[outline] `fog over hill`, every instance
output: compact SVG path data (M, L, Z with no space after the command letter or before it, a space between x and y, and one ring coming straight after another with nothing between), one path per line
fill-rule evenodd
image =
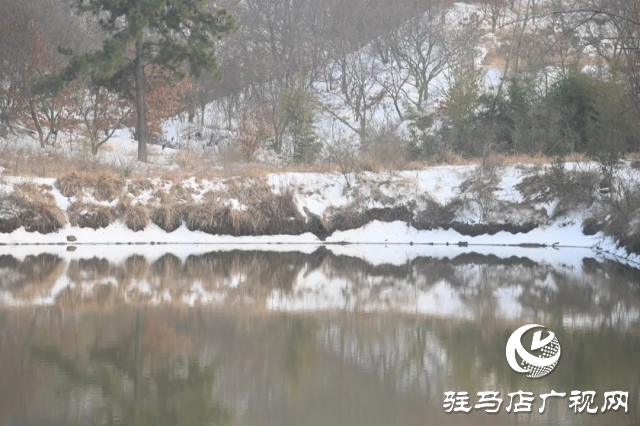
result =
M177 76L161 66L150 63L145 69L148 142L162 146L162 150L151 149L149 161L163 166L180 164L171 148L186 148L215 165L239 162L278 164L355 161L361 156L396 160L481 155L489 151L554 155L572 152L626 152L638 149L636 114L638 12L625 1L573 0L394 1L380 0L228 0L202 3L207 10L227 9L237 21L237 31L221 36L216 43L217 73L184 78L187 68ZM74 0L1 0L7 13L0 20L0 76L3 80L0 112L2 135L13 147L52 150L74 157L92 157L117 166L129 166L136 153L136 113L132 81L96 83L81 78L54 95L36 93L38 80L63 70L70 58L57 52L59 46L79 53L96 51L109 36L98 24L107 14L78 14ZM151 46L163 37L150 32L145 36Z

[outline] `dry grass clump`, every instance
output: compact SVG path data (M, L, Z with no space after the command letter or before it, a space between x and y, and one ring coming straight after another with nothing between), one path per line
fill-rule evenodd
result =
M126 183L124 179L117 175L101 174L94 178L93 187L94 189L93 194L97 201L106 201L111 202L115 200L122 192Z
M56 180L55 185L62 195L66 197L80 196L87 182L87 178L85 174L80 174L76 172L72 172L62 176Z
M124 212L123 216L123 220L127 227L134 232L138 232L143 230L149 225L150 221L150 215L147 207L141 204L128 204L123 208Z
M269 192L264 194L253 203L249 205L247 210L242 217L245 235L258 235L299 234L305 232L308 228L299 211L296 205L293 192L291 190L287 190L279 194L275 194L269 190Z
M93 175L89 173L82 173L72 172L57 179L55 185L64 197L76 196L77 198L81 198L84 191L90 191L98 201L114 201L121 194L126 182L122 177L112 174L105 174Z
M209 199L202 203L195 203L188 206L188 211L185 222L189 230L194 231L200 231L214 235L241 235L237 232L241 229L241 212L222 205L213 200Z
M151 221L165 231L169 233L173 232L182 226L183 220L184 204L178 203L171 203L167 204L164 204L154 209L151 214Z
M254 193L251 204L244 204L244 209L237 209L220 203L215 196L205 197L203 202L188 205L185 223L191 231L200 231L216 235L246 236L288 234L297 234L303 232L307 227L296 207L292 192L288 191L281 194L275 194L269 190L258 197Z
M69 207L67 211L70 223L74 226L78 226L81 228L90 228L94 230L107 227L114 222L117 216L115 209L110 207L91 203L75 202Z
M199 171L204 171L210 168L209 162L205 161L202 155L200 155L190 150L186 149L182 149L178 151L174 157L174 159L180 168L180 170L187 170L196 175L200 175Z
M0 225L0 230L3 229L10 232L23 225L27 232L38 232L44 234L55 232L64 227L66 223L66 218L64 212L58 207L52 194L42 187L33 183L24 183L15 186L14 191L3 203L6 214L0 214L4 219Z
M5 167L5 174L17 176L26 176L51 177L56 178L74 171L82 173L90 171L94 172L101 172L116 173L120 171L118 167L101 163L94 158L73 158L61 153L52 152L48 150L34 150L22 147L19 142L7 144L5 149L0 149L0 166Z
M153 198L157 199L160 203L164 204L169 203L178 203L176 202L187 203L194 201L192 195L196 192L191 188L186 188L182 186L181 182L173 182L170 187L168 191L161 187L157 188L153 194Z
M244 205L255 204L264 199L274 194L267 182L261 178L234 178L226 180L228 198L234 198Z
M171 201L178 202L190 202L193 200L192 195L194 190L190 188L186 188L180 184L175 183L171 188L169 192L169 196Z

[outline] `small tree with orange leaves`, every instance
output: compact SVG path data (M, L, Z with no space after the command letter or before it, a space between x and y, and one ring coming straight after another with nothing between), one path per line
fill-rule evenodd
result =
M241 150L247 162L254 161L258 150L264 145L266 141L273 137L273 132L266 119L263 112L255 110L250 110L245 115L241 121L238 133L238 142Z
M148 131L152 135L162 135L162 123L167 119L187 109L187 105L183 95L192 91L194 87L193 81L189 76L177 81L172 81L168 71L158 67L149 67L146 78L147 82L147 93L146 91L147 105Z
M9 0L0 17L0 99L0 113L2 121L19 121L38 134L40 145L44 148L57 134L58 130L64 127L68 104L68 92L61 92L54 95L37 93L35 87L37 80L58 70L62 65L63 60L56 50L56 41L62 36L56 26L63 25L64 15L60 13L59 5L49 0L36 1L32 0ZM43 23L42 14L48 14L49 20Z

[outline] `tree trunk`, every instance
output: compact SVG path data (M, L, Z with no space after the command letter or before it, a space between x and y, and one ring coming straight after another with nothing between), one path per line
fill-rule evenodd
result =
M136 42L135 80L136 98L137 122L136 132L138 143L138 160L142 162L147 162L147 129L146 114L145 91L145 80L143 62L143 49L142 34ZM141 5L140 0L136 1L139 9Z
M33 99L29 96L28 101L30 114L38 135L39 140L41 148L45 148L46 144L44 136L44 133L40 124L40 121L37 115Z

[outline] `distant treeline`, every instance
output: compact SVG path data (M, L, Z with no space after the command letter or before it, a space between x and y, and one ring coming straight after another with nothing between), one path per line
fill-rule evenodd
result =
M640 7L627 0L479 0L460 5L448 0L243 0L202 1L203 10L218 11L225 9L237 20L237 31L221 31L214 58L220 75L199 72L189 76L186 67L161 66L151 60L144 67L148 132L161 139L163 121L181 113L199 138L213 138L222 130L231 131L231 144L251 162L259 150L268 148L296 163L364 154L385 158L400 156L411 159L450 155L478 156L491 152L557 155L576 152L611 157L640 149ZM96 84L96 79L78 77L57 92L41 91L38 83L69 68L70 51L82 53L100 50L108 37L102 13L84 13L77 7L89 3L81 0L0 0L0 124L6 130L18 123L37 133L41 146L55 144L58 133L72 131L84 134L93 153L121 127L136 128L137 95L133 84ZM146 35L145 47L162 46L164 33ZM185 11L166 10L167 28ZM115 28L128 17L124 14L111 25ZM134 42L124 50L133 58Z

